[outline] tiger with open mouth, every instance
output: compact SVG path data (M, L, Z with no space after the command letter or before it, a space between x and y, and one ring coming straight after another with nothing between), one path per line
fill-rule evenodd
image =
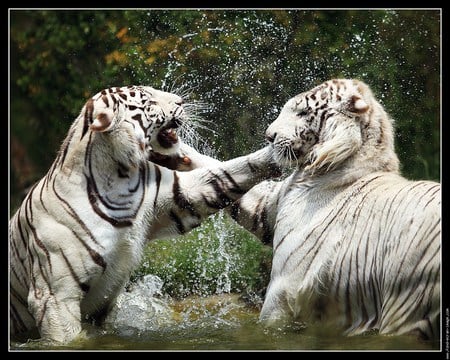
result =
M96 317L108 309L129 278L131 272L139 265L145 242L149 239L176 234L182 234L199 225L203 219L235 201L256 183L276 173L271 150L266 148L236 159L192 170L202 164L202 156L180 141L176 130L190 119L181 97L146 86L129 86L104 89L88 100L71 126L56 158L46 175L33 186L9 222L10 264L10 331L13 336L37 328L43 340L59 343L66 343L74 339L82 330L82 320ZM167 167L191 170L187 172L173 171Z

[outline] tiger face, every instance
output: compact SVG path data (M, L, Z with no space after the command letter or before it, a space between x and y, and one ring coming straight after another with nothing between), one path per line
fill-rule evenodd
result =
M187 119L184 111L182 98L174 94L162 91L146 86L129 86L127 87L117 87L103 90L91 98L85 106L85 122L91 131L103 133L110 141L114 141L114 148L118 152L125 155L129 161L125 162L137 163L147 160L152 152L164 154L177 153L179 141L176 131Z
M362 144L365 133L361 129L367 122L366 115L370 113L370 109L372 105L372 96L367 86L356 80L338 80L334 79L326 82L306 92L300 94L292 98L285 104L276 120L269 126L266 132L266 138L273 144L275 158L280 165L289 166L308 167L314 164L316 168L324 165L331 166L338 163L358 150Z

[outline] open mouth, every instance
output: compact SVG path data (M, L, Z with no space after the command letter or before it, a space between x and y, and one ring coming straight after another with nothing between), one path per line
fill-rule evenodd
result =
M169 148L171 147L178 142L178 136L176 132L176 130L181 124L181 123L180 119L172 119L171 121L158 132L157 139L162 148Z

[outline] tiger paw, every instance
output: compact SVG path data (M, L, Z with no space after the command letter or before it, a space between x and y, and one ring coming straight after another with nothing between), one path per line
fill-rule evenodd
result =
M183 171L189 171L193 170L192 161L190 157L186 155L174 154L167 155L152 151L149 156L149 160L154 163L158 165L163 166L172 170Z

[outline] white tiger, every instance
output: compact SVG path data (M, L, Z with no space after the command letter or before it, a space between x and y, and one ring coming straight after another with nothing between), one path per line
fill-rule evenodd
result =
M181 97L144 86L130 86L103 90L87 101L80 114L73 123L54 162L46 175L34 185L9 223L10 257L10 331L13 336L37 327L43 340L64 343L71 341L80 333L82 320L104 314L139 262L145 241L156 237L184 233L199 225L202 219L228 205L256 183L271 175L274 169L271 149L265 148L249 155L211 166L187 172L173 171L148 161L149 157L158 160L160 155L179 154L174 157L183 160L176 165L189 169L203 164L203 157L184 144L180 147L174 128L186 123L189 117L184 110Z
M283 181L266 181L254 187L231 207L232 217L267 243L273 242L273 262L270 280L259 320L268 325L280 325L293 322L328 322L350 335L376 329L382 334L398 334L415 333L425 338L439 339L440 333L441 191L440 183L428 181L410 181L399 175L399 162L394 149L394 137L392 121L366 84L358 80L337 79L326 82L289 100L284 106L278 117L267 129L266 137L273 145L275 156L279 164L294 166L294 172Z

